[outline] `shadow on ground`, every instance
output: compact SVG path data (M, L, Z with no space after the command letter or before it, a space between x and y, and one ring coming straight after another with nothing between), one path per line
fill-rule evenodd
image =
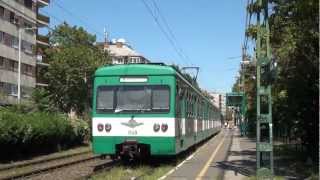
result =
M255 155L256 151L254 150L246 150L242 151L229 151L229 155L236 156L247 156L248 158L241 160L224 161L218 162L217 163L216 167L219 168L220 168L226 171L229 170L234 171L235 175L239 174L238 173L243 175L246 176L250 176L255 175L255 168L256 164Z

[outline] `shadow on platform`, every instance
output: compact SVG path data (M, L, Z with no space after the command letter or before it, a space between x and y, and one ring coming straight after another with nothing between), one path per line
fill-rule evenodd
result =
M238 175L238 173L244 176L250 176L255 175L256 165L256 161L255 157L256 153L255 148L254 150L234 151L229 151L229 156L236 156L247 157L244 159L239 159L235 160L223 161L217 162L215 166L214 167L222 169L225 171L233 171L236 176Z

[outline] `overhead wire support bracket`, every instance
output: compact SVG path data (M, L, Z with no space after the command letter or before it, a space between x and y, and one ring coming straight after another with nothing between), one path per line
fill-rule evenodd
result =
M200 67L196 66L189 66L185 67L181 67L183 68L180 70L185 71L187 69L195 69L196 70L196 74L194 78L195 81L197 81L197 78L199 73Z

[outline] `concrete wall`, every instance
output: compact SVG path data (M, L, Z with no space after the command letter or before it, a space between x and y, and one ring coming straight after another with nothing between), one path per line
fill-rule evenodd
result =
M18 27L15 25L7 21L0 18L0 22L1 26L0 27L0 31L2 31L12 35L18 38L19 36L18 31ZM22 29L21 37L22 37L21 39L29 42L33 44L37 43L36 42L36 33L33 34L27 33L23 30Z
M18 49L12 48L0 43L0 48L1 56L6 58L18 61ZM36 64L36 60L35 56L32 56L23 52L21 52L21 62L27 64L32 65L30 66L35 66Z
M0 70L0 82L4 82L8 83L17 84L18 74L17 72L8 71L4 70ZM35 87L35 77L28 76L21 74L21 86L31 87Z
M23 5L13 0L1 0L0 2L0 6L1 5L10 10L16 13L30 21L36 23L36 12L23 6Z

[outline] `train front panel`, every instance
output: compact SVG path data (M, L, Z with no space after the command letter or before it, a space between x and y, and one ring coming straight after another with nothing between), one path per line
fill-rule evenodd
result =
M174 113L175 101L175 77L170 75L164 76L144 76L146 75L132 76L125 75L123 76L103 76L95 77L94 84L93 107L92 127L93 145L92 143L94 153L99 154L104 154L120 156L130 156L128 157L151 155L176 155L175 142L176 144L175 136L176 130Z

